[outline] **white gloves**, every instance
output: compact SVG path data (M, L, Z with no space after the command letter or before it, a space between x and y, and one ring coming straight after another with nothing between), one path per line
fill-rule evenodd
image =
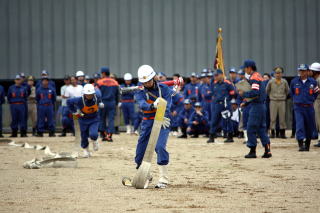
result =
M164 119L162 125L163 128L166 129L170 127L170 120L171 122L170 118L164 117Z
M120 101L118 104L118 108L120 108L122 104Z
M158 104L159 104L160 98L157 98L153 104L153 107L156 108L157 108Z
M102 102L99 103L99 108L102 109L104 108L104 103Z
M225 119L232 117L231 116L231 112L229 110L225 110L221 112L222 117Z
M74 114L73 112L73 119L75 120L85 115L78 109Z

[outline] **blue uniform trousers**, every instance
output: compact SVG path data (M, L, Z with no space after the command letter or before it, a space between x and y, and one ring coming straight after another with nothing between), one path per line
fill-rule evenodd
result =
M116 103L111 101L103 101L104 107L100 112L100 121L99 130L104 132L105 131L108 133L114 133L114 119L116 112ZM108 119L108 126L107 128L106 122Z
M134 131L138 130L139 127L143 118L143 113L139 111L138 114L137 112L134 120L134 126L133 124L134 128Z
M38 126L38 131L41 133L43 133L47 127L49 131L55 131L54 111L53 105L38 105Z
M315 121L315 114L314 107L312 106L307 107L303 106L300 106L296 104L294 104L294 108L296 123L296 139L299 140L308 139L312 139L312 135L315 128L316 128Z
M205 125L201 124L196 125L192 124L190 127L190 129L187 133L190 135L208 134L209 132L209 125Z
M203 101L202 105L205 112L206 111L208 114L209 122L210 124L212 114L211 111L211 106L212 102Z
M247 146L251 148L252 147L256 147L257 143L257 134L258 134L261 140L262 145L265 146L270 143L269 137L268 136L266 132L266 107L264 103L250 103L251 107L249 113L248 121L247 126L247 131L248 137Z
M10 104L10 109L12 121L11 124L11 129L17 131L20 125L20 130L26 131L27 129L27 122L25 114L26 110L26 104L22 103L20 104Z
M211 134L215 134L220 125L222 119L226 121L223 122L223 129L228 133L232 133L231 120L230 118L226 119L223 119L221 112L222 112L226 109L223 104L216 103L212 103L211 108L211 117L210 132ZM228 109L231 111L229 108Z
M97 117L95 118L82 118L78 120L79 122L80 129L81 133L81 147L83 148L87 148L89 144L88 140L89 136L91 140L97 140L98 136L99 120L99 118Z
M123 113L125 125L131 125L129 124L133 125L135 116L135 107L133 102L125 102L121 104L121 108Z
M2 104L0 104L0 130L1 132L3 128L3 124L2 111Z
M247 130L247 125L249 116L249 112L251 107L251 105L248 105L244 107L242 113L243 129L246 130Z
M135 161L137 165L137 169L139 167L142 162L143 158L149 139L151 132L152 127L154 120L143 120L141 124L140 137L139 135L138 143L136 148L136 152ZM157 164L160 165L167 165L169 161L169 154L166 150L166 146L168 137L170 130L161 128L160 134L157 142L155 150L157 154Z
M72 113L67 106L62 106L61 110L62 118L62 122L63 128L68 129L74 131L74 125L72 117Z

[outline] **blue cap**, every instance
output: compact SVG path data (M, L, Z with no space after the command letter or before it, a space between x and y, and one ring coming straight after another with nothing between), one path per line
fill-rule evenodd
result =
M42 80L47 79L45 80L49 80L49 77L47 76L42 76L41 79Z
M184 104L191 104L190 99L185 99L184 102Z
M107 73L105 74L110 75L110 72L109 67L101 67L100 69L101 73Z
M90 80L92 78L88 75L86 75L85 78L86 80Z
M256 66L255 62L253 60L249 59L247 60L245 60L243 66L245 68L249 67L253 67Z
M297 70L300 71L304 71L309 70L309 68L307 64L299 64Z
M15 77L15 79L21 79L21 77L18 73Z
M94 79L99 79L100 78L100 74L99 73L95 73L93 76Z
M162 76L166 77L165 73L161 72L160 73L159 71L158 76Z
M217 69L215 72L215 75L223 74L223 71L221 69Z
M42 70L41 73L41 75L48 75L48 72L46 70Z
M200 77L203 78L205 78L207 75L207 73L201 73Z
M245 75L245 73L241 68L238 72L239 75Z
M233 67L229 69L229 73L236 73L236 68Z
M193 74L192 72L190 77L197 77L197 75L194 71Z
M197 102L193 105L196 107L201 107L201 103L199 102Z

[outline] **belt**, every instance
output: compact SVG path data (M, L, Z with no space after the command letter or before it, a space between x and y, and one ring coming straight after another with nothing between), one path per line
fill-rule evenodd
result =
M219 102L214 102L212 103L219 104L224 104L224 101L217 101Z
M122 103L133 103L135 101L133 100L121 100Z
M40 104L38 105L45 106L52 106L52 104Z
M143 117L143 120L154 120L155 117Z
M9 104L24 104L24 102L12 102Z
M213 101L211 100L205 100L205 102L210 103Z
M307 104L295 103L295 105L303 107L311 107L314 105L312 104Z

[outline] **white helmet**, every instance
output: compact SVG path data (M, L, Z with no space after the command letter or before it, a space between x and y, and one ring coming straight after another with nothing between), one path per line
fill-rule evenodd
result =
M313 71L320 72L320 63L316 62L312 64L311 64L309 68L309 69Z
M82 71L77 71L76 73L76 77L86 76L85 75L83 71Z
M93 85L91 84L85 84L82 91L84 95L85 94L90 95L91 94L95 94L95 89Z
M125 73L124 76L124 80L132 80L132 75L129 73Z
M156 73L152 67L148 65L143 65L139 67L138 72L138 76L139 82L144 83L150 81L156 74Z

